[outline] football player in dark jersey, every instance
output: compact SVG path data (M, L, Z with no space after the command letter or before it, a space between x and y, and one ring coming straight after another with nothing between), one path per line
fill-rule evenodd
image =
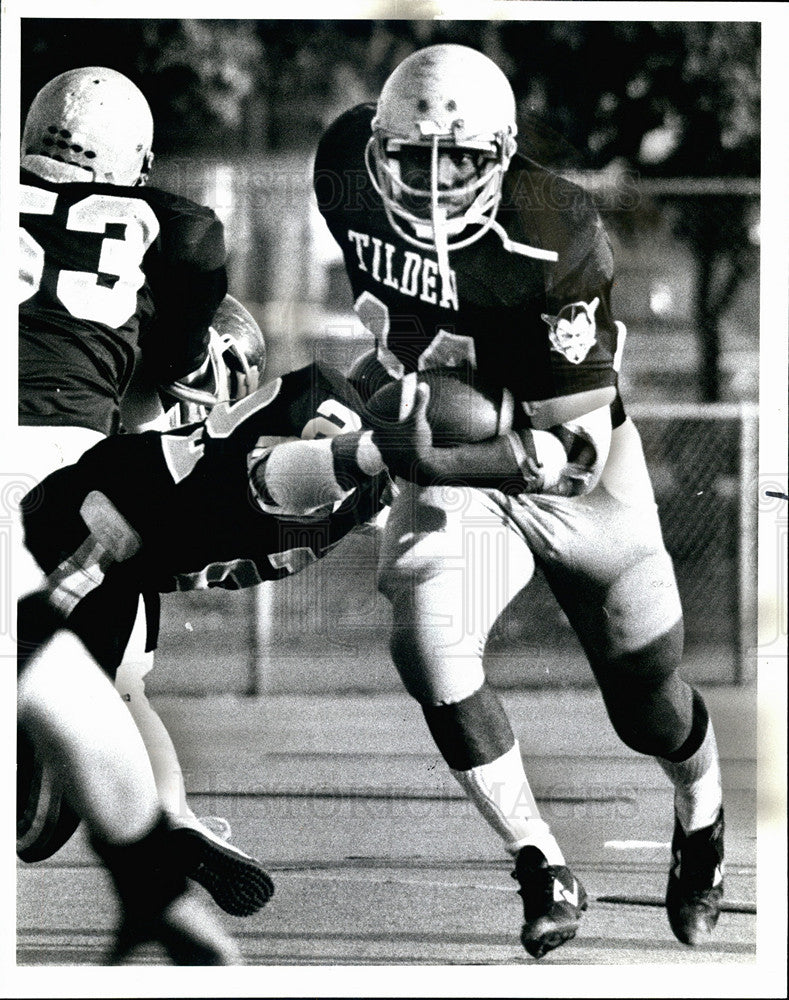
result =
M19 423L26 428L81 428L103 436L118 430L120 398L131 377L138 348L152 381L165 384L198 371L206 360L209 322L227 290L223 226L213 211L184 198L145 185L152 162L153 121L143 94L122 74L99 66L68 71L49 82L36 96L28 112L22 136L20 190ZM39 437L25 431L25 442Z
M112 436L89 449L75 464L55 471L21 501L25 543L46 576L45 596L96 660L111 676L118 669L135 622L140 595L217 586L233 590L297 573L327 552L351 530L369 521L381 510L390 481L384 464L358 414L365 409L355 391L339 373L312 365L275 379L237 403L215 402L206 421L169 430ZM171 837L179 843L187 874L205 886L224 910L241 917L256 912L274 891L261 866L231 845L206 844L204 835L179 821ZM65 842L62 838L49 843L48 854ZM73 828L59 827L69 837Z
M524 905L522 944L536 958L574 936L588 899L530 793L519 746L499 699L486 681L482 658L490 628L539 565L584 647L614 727L628 747L655 757L674 785L676 823L666 903L673 932L688 945L705 940L719 916L722 890L722 794L715 738L703 700L679 675L683 643L682 614L671 561L666 551L638 434L616 389L625 331L611 314L612 251L598 215L585 191L522 156L517 150L515 99L505 75L483 54L462 45L434 45L413 53L390 74L376 105L359 105L340 116L323 134L317 153L313 180L320 210L343 255L357 313L377 341L377 361L391 378L440 367L464 367L471 377L504 388L515 402L513 430L483 443L434 448L425 415L425 389L418 389L416 409L397 435L379 435L378 444L401 487L384 530L379 586L393 604L392 656L406 687L421 705L433 738L457 780L511 853Z
M19 544L13 560L18 598L19 643L18 648L17 709L19 727L35 745L40 759L48 763L48 774L57 774L65 798L64 807L86 822L92 847L111 876L120 909L120 919L107 960L113 965L131 959L138 945L157 941L176 965L224 965L241 963L239 949L188 886L184 849L161 807L146 750L136 726L113 687L59 611L49 601L41 572L24 546ZM92 706L87 717L83 705Z
M162 429L201 420L218 400L242 399L256 386L265 366L266 356L265 339L256 321L240 302L228 293L215 311L209 329L208 361L199 379L178 380L164 387L151 383L148 375L137 368L132 382L121 402L121 423L127 430ZM122 662L115 675L115 685L133 716L146 744L163 807L178 825L190 825L204 837L207 849L212 844L219 848L216 859L227 877L229 873L224 846L231 840L232 832L228 819L217 816L196 816L188 800L183 773L175 746L163 722L146 695L146 677L154 666L154 652L147 647L146 637L153 618L158 616L158 596L148 594L145 608L140 609ZM56 847L57 837L46 842L42 835L34 849L38 856ZM213 885L220 885L223 879L215 879ZM246 865L246 855L238 859Z
M198 387L210 374L209 325L224 299L227 287L223 227L213 211L184 198L145 185L152 161L153 123L147 100L135 85L120 73L103 67L83 67L58 75L39 91L27 114L21 143L19 270L19 472L31 487L52 470L75 460L92 444L119 429L119 406L139 356L138 377L147 384L187 383ZM166 733L145 700L141 676L151 663L133 643L118 678L122 695L133 695L131 705L150 751L165 809L194 820L184 798L177 762ZM38 811L22 810L18 847L21 858L41 857L50 823L57 822L57 802L42 794L37 801Z
M46 574L52 603L68 616L69 623L106 670L116 669L136 612L136 599L123 601L125 590L162 592L218 587L234 590L291 575L318 559L352 529L371 520L381 509L387 478L380 455L361 468L355 458L360 439L370 438L358 414L365 409L354 389L338 372L314 364L274 379L238 403L218 402L204 421L167 430L115 436L93 446L73 465L53 473L21 501L26 545ZM96 608L115 607L111 622Z

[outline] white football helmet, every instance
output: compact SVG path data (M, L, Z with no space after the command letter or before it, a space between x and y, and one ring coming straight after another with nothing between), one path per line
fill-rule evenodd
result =
M103 67L85 67L68 71L54 78L41 89L31 104L24 126L21 148L22 160L42 157L80 167L93 181L120 185L136 185L144 182L152 163L153 120L149 106L141 91L122 73Z
M424 48L407 57L387 79L379 99L365 156L370 179L382 198L389 222L398 234L410 244L439 253L439 264L450 250L461 248L480 238L494 222L500 201L503 175L516 148L516 112L513 91L505 75L489 58L474 49L454 44L440 44ZM461 190L441 191L439 183L439 154L467 150L478 154L483 167ZM421 147L430 151L429 190L411 187L402 180L398 158L404 147ZM416 214L411 206L415 200L429 206L426 215ZM453 215L459 196L468 207Z
M235 401L247 395L256 388L264 372L266 361L266 347L264 335L249 311L229 293L218 306L209 329L208 367L203 377L193 383L179 381L167 386L165 391L182 403L196 404L208 411L220 401ZM204 413L190 419L202 419Z

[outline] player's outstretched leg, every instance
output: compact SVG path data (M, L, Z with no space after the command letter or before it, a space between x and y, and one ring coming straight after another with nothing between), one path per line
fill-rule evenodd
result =
M259 862L229 842L230 828L228 821L221 817L197 818L188 804L183 773L173 742L163 722L147 698L144 678L153 666L153 655L142 651L144 645L139 635L144 616L138 613L138 619L123 662L116 673L115 684L132 716L145 745L154 775L159 799L173 827L172 835L182 855L188 876L204 887L224 911L235 916L249 916L261 909L274 893L274 883Z
M146 746L162 807L177 826L182 818L190 825L198 825L224 841L230 841L232 834L230 823L225 817L197 817L188 803L184 776L175 746L162 720L148 699L145 687L145 678L154 667L154 653L146 649L147 633L146 601L140 599L136 619L121 662L115 674L115 686L129 709Z
M493 623L514 594L529 581L534 570L534 558L525 544L509 545L504 574L483 564L468 564L465 574L443 571L468 559L466 525L473 522L494 537L503 530L500 511L488 509L485 497L469 490L461 507L455 492L438 489L417 490L400 483L400 492L393 506L384 532L379 587L393 605L392 657L407 690L421 705L430 733L455 779L512 856L524 906L521 940L528 953L537 959L574 936L587 902L584 890L566 866L560 847L540 814L523 768L520 750L501 701L485 679L482 651ZM465 618L461 609L474 607L474 615Z
M693 719L690 735L675 753L656 759L674 785L675 826L672 842L672 859L666 895L667 914L673 933L683 944L696 945L708 940L718 921L723 897L724 823L719 758L713 729L703 700L697 691L693 691Z

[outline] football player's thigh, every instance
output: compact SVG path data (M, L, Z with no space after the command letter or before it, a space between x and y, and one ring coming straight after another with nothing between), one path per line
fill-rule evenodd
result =
M524 524L546 576L596 666L638 653L660 639L681 622L682 614L672 563L664 545L659 520L638 434L630 421L616 430L611 456L598 486L586 498L534 498Z
M394 605L392 648L395 661L408 690L420 700L455 701L472 694L483 682L482 651L490 628L505 606L533 575L534 562L526 542L500 507L481 491L440 487L420 488L404 483L385 526L379 570L379 587Z

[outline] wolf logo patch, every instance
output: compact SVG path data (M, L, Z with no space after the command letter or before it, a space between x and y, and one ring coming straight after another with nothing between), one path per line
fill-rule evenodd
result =
M578 364L583 361L596 341L596 332L595 313L600 301L596 296L591 303L580 301L564 306L556 316L541 313L541 318L548 324L551 347L573 364Z

